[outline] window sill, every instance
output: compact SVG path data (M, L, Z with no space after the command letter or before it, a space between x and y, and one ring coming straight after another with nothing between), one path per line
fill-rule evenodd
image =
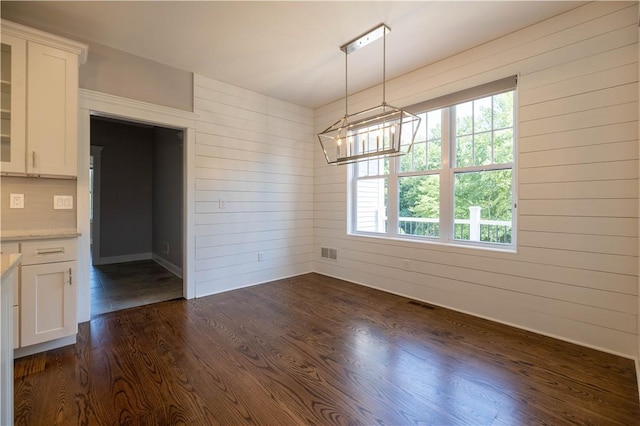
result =
M517 249L516 245L503 246L499 245L483 243L476 243L476 244L467 242L439 241L416 237L415 238L407 237L397 237L373 233L355 232L347 232L348 237L382 240L405 243L415 243L421 245L425 245L437 247L444 247L448 248L478 250L488 252L507 254L517 254Z

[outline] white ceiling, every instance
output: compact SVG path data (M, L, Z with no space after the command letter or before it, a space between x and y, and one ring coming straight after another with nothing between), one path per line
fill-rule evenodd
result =
M579 6L584 3L573 1L390 1L386 2L374 1L256 1L215 1L69 2L65 1L15 2L2 0L1 5L2 17L41 29L95 42L184 70L193 72L310 108L315 108L344 97L345 55L338 47L384 21L391 29L387 37L387 80ZM382 42L377 42L348 56L350 94L382 82Z

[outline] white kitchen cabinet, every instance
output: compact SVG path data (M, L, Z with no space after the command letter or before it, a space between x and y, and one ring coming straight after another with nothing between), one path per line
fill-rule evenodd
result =
M20 304L21 320L20 344L24 347L76 334L77 330L75 302L76 293L74 279L76 272L76 261L22 266L21 279L21 300Z
M62 239L21 242L20 248L23 258L20 277L20 298L19 302L20 322L20 347L26 347L75 335L77 331L76 308L76 295L77 243L76 239Z
M1 70L0 74L1 86L1 129L0 152L0 171L16 173L25 172L26 141L25 137L26 125L25 117L26 111L26 41L17 37L3 34L1 41Z
M10 86L3 84L3 90L10 87L10 104L7 96L7 105L11 105L10 120L8 139L3 136L10 151L4 150L1 160L0 171L6 174L76 177L77 173L78 66L86 60L87 49L86 45L3 20L2 25L2 39L3 53L6 49L11 53ZM20 99L25 99L24 106L20 106ZM3 112L5 109L5 99L3 94ZM20 40L24 43L24 47L20 48Z

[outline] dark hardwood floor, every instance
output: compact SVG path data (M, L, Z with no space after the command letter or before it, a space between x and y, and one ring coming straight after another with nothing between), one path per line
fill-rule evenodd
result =
M434 307L320 275L311 274L198 299L169 301L102 315L81 325L77 344L15 361L15 424L20 425L230 425L251 424L274 425L374 425L535 425L542 424L639 425L640 411L633 361L440 308Z
M140 261L94 266L90 268L91 296L91 311L92 317L105 313L183 297L183 280L152 260Z

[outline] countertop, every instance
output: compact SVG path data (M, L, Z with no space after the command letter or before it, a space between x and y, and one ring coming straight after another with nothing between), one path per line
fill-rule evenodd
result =
M22 254L0 254L1 274L1 279L4 280L7 275L16 267L19 265L22 259Z
M4 242L50 239L67 238L77 238L82 234L76 229L47 229L45 230L21 230L3 231L0 235L0 241Z

